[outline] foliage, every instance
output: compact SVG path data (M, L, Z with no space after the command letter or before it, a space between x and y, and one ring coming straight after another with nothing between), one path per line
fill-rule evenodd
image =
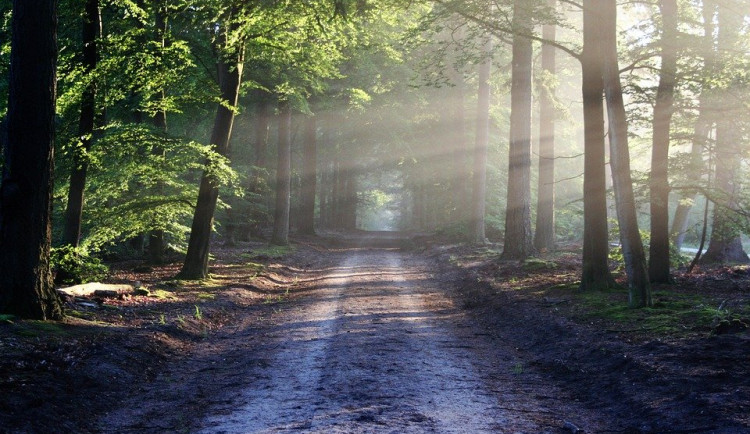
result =
M109 270L107 266L101 263L99 259L90 255L87 249L83 247L74 247L67 245L51 249L50 263L55 277L55 284L60 285L70 285L102 280L107 276Z

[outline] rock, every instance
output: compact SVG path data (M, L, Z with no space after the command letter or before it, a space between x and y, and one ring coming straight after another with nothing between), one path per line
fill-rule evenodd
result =
M58 292L69 297L90 297L94 296L109 297L115 297L122 294L132 293L134 289L133 285L127 284L105 284L97 282L91 282L85 284L75 285L70 287L57 289Z

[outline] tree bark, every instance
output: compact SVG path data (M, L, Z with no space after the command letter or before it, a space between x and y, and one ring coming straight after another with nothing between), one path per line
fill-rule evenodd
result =
M581 290L602 290L616 286L608 266L608 237L606 195L603 95L603 88L601 64L599 52L599 29L601 17L598 10L599 0L583 0L583 35L584 41L581 59L582 65L582 86L584 129L584 177L583 194L584 213L582 273Z
M276 195L274 215L274 225L271 243L277 245L287 245L289 242L288 237L289 233L291 188L291 123L292 117L290 104L287 100L279 102L278 137L278 154L276 178Z
M709 245L705 255L701 259L701 263L749 263L750 259L744 250L741 242L739 224L739 216L735 213L739 191L739 184L736 180L740 165L742 130L736 121L743 116L744 110L739 103L732 104L736 92L733 86L742 85L733 81L717 90L719 99L723 105L718 108L716 127L716 169L715 182L721 196L716 202L713 215L713 223ZM739 5L718 4L718 47L720 53L725 53L725 60L734 55L739 40L740 30L743 24L743 16L737 13Z
M485 46L485 58L479 68L478 87L478 102L475 145L473 155L472 194L472 202L471 237L470 241L481 244L486 243L485 226L486 169L489 137L489 112L491 92L489 81L492 63L491 62L492 43L489 39Z
M512 26L515 32L512 47L511 109L510 124L509 164L507 190L504 249L501 258L507 260L521 260L531 255L533 251L533 241L531 225L531 108L532 88L531 90L533 48L531 39L519 35L530 32L526 23L530 20L529 5L522 0L515 0L514 5Z
M64 227L62 235L62 244L78 247L80 239L87 172L89 164L88 155L92 144L95 125L96 111L96 96L97 88L93 73L96 68L98 60L97 39L101 34L101 15L98 0L86 0L82 29L82 64L87 77L90 81L86 87L81 98L81 109L79 117L78 136L79 141L72 153L72 167L68 192Z
M539 118L539 161L537 199L536 226L534 242L534 248L540 252L555 250L555 215L554 211L555 191L555 123L554 90L551 83L547 82L540 87L539 94L540 113ZM547 43L542 44L541 63L542 72L545 80L556 75L555 48ZM556 25L543 25L542 34L543 39L547 41L556 41ZM556 8L556 0L548 0L550 8Z
M650 283L671 283L670 264L669 217L669 193L668 166L671 120L672 116L677 65L676 39L677 35L677 0L661 0L659 5L663 23L661 43L661 67L653 118L653 130L650 187L650 240L648 268Z
M222 101L231 107L219 104L216 113L210 141L216 152L227 157L229 150L229 145L235 114L234 109L237 105L243 66L243 47L227 47L230 29L223 29L223 42L222 51L217 62L218 75ZM184 279L202 279L208 276L208 266L210 239L213 226L213 220L218 197L218 186L215 180L208 171L204 171L201 181L198 199L193 219L187 253L183 267L177 277Z
M41 0L34 2L14 0L13 5L7 124L8 143L5 152L5 163L0 186L0 279L0 312L12 314L25 318L45 320L62 318L63 314L61 302L54 289L50 269L51 225L51 210L53 183L57 47L57 2L53 0Z
M305 129L303 147L303 163L301 205L298 231L302 234L314 235L315 208L317 187L317 120L315 115L310 115L305 120Z
M627 122L617 60L616 22L617 12L616 0L600 0L602 15L601 55L603 65L602 70L609 125L610 160L622 251L628 280L629 300L630 307L646 307L652 304L645 254L638 226L632 182L627 132Z

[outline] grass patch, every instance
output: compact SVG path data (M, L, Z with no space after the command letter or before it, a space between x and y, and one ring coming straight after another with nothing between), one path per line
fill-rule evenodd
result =
M34 320L29 320L17 324L17 327L14 331L15 334L22 337L58 336L62 337L68 335L67 330L57 323L53 322L38 321Z
M280 259L296 251L296 247L289 245L282 246L268 245L267 246L256 248L249 252L242 255L244 257L248 259Z
M686 295L671 291L658 291L653 294L654 304L651 308L631 309L627 302L627 292L623 290L619 291L609 291L580 293L576 301L584 312L584 317L601 319L613 322L613 331L646 331L657 334L667 334L689 330L709 328L717 322L725 318L729 313L708 304L706 299L698 295Z
M211 293L202 292L197 294L197 298L200 300L214 300L216 297L216 295L212 293Z
M155 298L164 300L165 299L176 299L177 297L171 292L166 290L160 289L156 289L151 291L149 296Z

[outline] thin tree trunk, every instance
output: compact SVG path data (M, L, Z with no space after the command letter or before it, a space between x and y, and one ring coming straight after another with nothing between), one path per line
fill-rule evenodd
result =
M479 67L478 88L478 103L475 145L473 155L472 198L471 242L482 244L486 242L485 227L486 170L489 136L489 112L491 92L489 81L492 63L489 56L492 52L492 41L488 40L485 47L486 58Z
M206 171L202 176L197 203L192 224L187 253L183 267L178 277L184 279L202 279L208 275L208 264L211 235L214 215L218 197L218 186L215 179ZM221 155L227 156L229 151L229 145L234 119L234 109L237 105L243 65L243 47L234 47L231 55L220 54L218 62L219 84L221 92L221 98L224 103L218 105L216 113L210 142L213 146L215 151ZM223 33L223 43L228 44L230 29L225 29Z
M5 161L0 188L0 281L0 312L13 314L23 318L40 319L58 319L63 316L62 305L53 285L50 269L51 219L54 155L57 47L57 1L43 0L32 2L25 0L13 0L13 5L7 129L8 141L5 151Z
M616 30L616 19L617 15L616 0L600 0L602 15L602 48L603 78L609 124L609 137L613 185L619 226L621 246L627 275L629 292L629 303L631 307L646 307L652 304L645 254L638 226L630 167L630 162L627 132L627 122L617 61Z
M673 107L677 62L676 44L677 22L677 0L660 0L660 8L663 24L660 78L653 117L653 138L650 183L650 209L651 213L649 259L648 268L650 283L667 283L671 282L670 265L669 222L669 195L668 164L671 122Z
M305 118L305 130L303 146L303 163L301 204L299 224L299 232L304 234L314 235L315 205L317 186L317 121L316 116L312 115Z
M159 265L165 262L164 254L166 246L165 233L164 229L152 229L149 234L148 252L149 256L149 263ZM167 47L166 35L167 31L167 23L166 10L162 0L155 0L156 31L157 39L163 49ZM155 114L153 118L154 127L166 133L167 129L167 114L165 108L161 107ZM164 156L164 150L160 147L154 147L153 154L157 156ZM162 103L167 98L163 89L159 92ZM163 185L157 185L157 191L161 194L163 190ZM162 225L158 221L157 224Z
M287 100L279 102L278 137L278 154L276 178L276 195L274 215L274 225L271 243L277 245L287 245L289 242L288 237L289 233L290 215L291 185L291 123L292 117L290 104Z
M79 243L82 223L82 213L84 205L84 194L89 163L88 156L93 140L96 112L96 84L93 74L98 62L97 39L101 34L101 16L98 0L86 0L82 31L82 62L85 72L90 80L82 95L78 131L79 142L73 151L73 157L64 227L62 235L62 244L77 247Z
M531 101L532 59L533 51L531 39L518 35L531 31L525 27L530 15L529 5L522 0L515 0L513 11L513 27L516 31L512 46L512 72L509 157L504 246L502 260L521 260L531 255L533 251L533 241L531 225Z
M601 17L598 8L599 0L584 0L583 19L583 34L584 40L582 56L582 86L584 129L584 176L583 195L584 213L582 273L581 290L601 290L614 287L615 283L608 266L608 237L606 195L603 95L602 71L598 45L600 41L598 36Z
M535 232L534 245L537 251L541 252L554 250L555 244L555 215L554 211L555 191L555 124L554 89L549 79L555 76L556 72L555 54L556 50L551 44L542 44L541 64L543 76L545 80L539 91L540 116L539 121L539 163L537 197L536 228ZM544 41L556 41L556 25L544 25L542 31ZM556 0L548 0L549 5L552 9L556 8Z

